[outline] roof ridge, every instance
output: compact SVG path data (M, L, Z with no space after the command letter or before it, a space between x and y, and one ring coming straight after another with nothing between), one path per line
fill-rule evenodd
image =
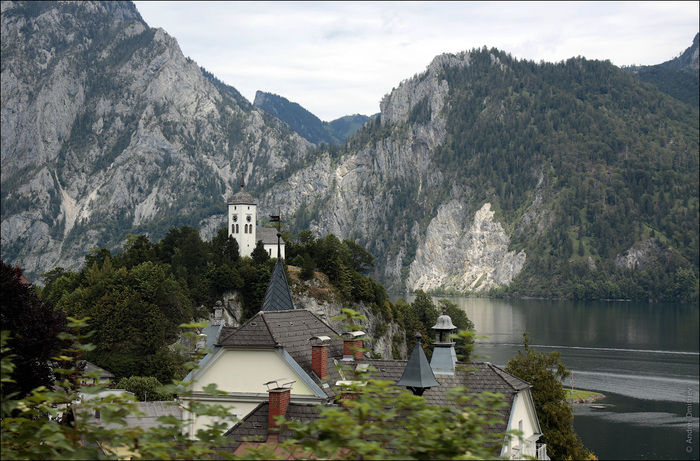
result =
M276 312L274 311L260 311L259 313L265 325L265 327L275 343L275 346L281 345L280 344L279 338L274 334L274 329L272 328L271 327L265 314L269 312Z
M490 362L483 362L489 367L510 387L516 392L521 390L524 388L519 388L515 387L505 375L512 378L517 380L525 384L525 388L529 388L533 386L528 382L512 374L507 372L499 367L495 365Z

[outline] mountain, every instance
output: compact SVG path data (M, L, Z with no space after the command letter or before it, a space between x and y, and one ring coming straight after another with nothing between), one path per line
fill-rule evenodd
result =
M426 290L446 292L490 292L522 296L658 299L696 299L698 266L698 111L639 81L636 76L608 63L577 58L555 64L518 60L501 51L484 49L436 57L426 71L406 81L382 99L380 115L349 139L344 149L323 153L315 162L293 173L287 181L274 185L268 201L285 202L297 228L311 227L318 234L331 232L364 245L382 262L378 275L391 290ZM302 185L312 182L313 193Z
M654 66L632 66L625 69L636 73L642 81L653 84L665 93L681 101L696 107L700 106L700 34L696 34L691 46L676 58Z
M314 146L278 120L255 108L234 89L223 84L183 55L176 41L161 29L149 28L131 2L2 2L2 258L21 265L35 281L41 273L57 265L75 269L89 248L118 246L128 233L147 233L154 239L162 238L172 226L193 225L208 235L225 223L225 201L236 189L243 173L251 191L278 180L295 162L304 163Z
M295 131L312 143L318 145L322 143L339 145L344 143L345 139L358 130L370 117L358 114L342 117L330 122L323 121L297 103L292 102L281 96L257 90L253 105L263 110L285 122Z
M554 64L515 59L503 51L485 48L437 56L422 73L404 81L381 100L381 112L340 145L314 145L278 118L249 103L236 91L182 55L175 39L160 29L148 28L130 2L6 2L2 2L2 211L2 260L25 267L30 280L57 266L75 270L91 247L118 248L129 233L146 233L155 242L174 226L192 225L208 240L225 221L225 204L244 173L248 191L258 198L261 215L279 209L292 232L310 229L317 237L331 232L367 247L376 258L376 277L394 291L421 289L448 293L469 292L516 296L698 300L699 170L698 109L673 98L610 63L577 58Z

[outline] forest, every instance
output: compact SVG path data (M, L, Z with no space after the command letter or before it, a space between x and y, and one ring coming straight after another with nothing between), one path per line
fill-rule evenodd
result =
M260 241L250 257L240 257L237 243L222 226L210 242L203 241L195 228L184 226L172 228L162 240L152 243L146 235L130 234L118 252L96 247L87 253L83 267L77 272L56 268L43 275L43 287L34 286L39 298L66 316L74 318L88 317L93 334L91 341L95 348L87 353L87 360L113 373L117 380L134 376L156 378L161 384L185 377L184 356L173 351L171 345L178 340L181 324L208 317L211 307L228 291L235 291L242 308L242 323L260 310L276 259L270 257ZM374 266L374 257L366 250L351 240L340 241L333 233L319 239L306 230L295 236L285 231L287 261L298 268L302 280L312 279L317 271L325 274L337 298L345 305L364 303L378 319L377 338L385 335L390 322L396 322L403 333L392 336L394 358L401 358L401 344L412 345L414 332L420 331L424 337L434 339L432 327L443 309L452 317L453 323L462 330L473 330L473 324L457 306L445 300L435 305L430 296L421 292L411 304L402 300L391 304L383 286L366 275ZM469 342L458 343L459 352L468 358Z
M440 77L449 82L449 100L440 116L446 120L447 140L436 152L432 161L444 176L439 185L420 197L415 183L388 184L403 222L421 222L434 215L455 184L468 191L472 212L488 201L511 237L510 250L527 252L526 266L511 285L488 293L492 296L527 296L574 299L625 299L682 302L698 302L700 187L698 120L698 108L678 101L609 62L574 58L556 64L515 59L503 51L483 48L470 51L470 65L445 67ZM435 117L426 98L413 107L406 125L383 123L379 116L352 137L337 155L355 152L388 138L394 139ZM635 268L626 267L617 260L635 246L646 244L651 248L649 259ZM538 199L542 201L539 212L548 219L539 230L523 224L523 219ZM416 248L409 247L403 264L410 264ZM379 240L390 243L394 236L385 233ZM388 229L395 228L390 215Z

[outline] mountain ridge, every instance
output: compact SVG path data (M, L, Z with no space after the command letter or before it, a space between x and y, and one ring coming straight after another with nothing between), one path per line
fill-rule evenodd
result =
M288 124L291 128L313 144L318 145L322 143L338 145L343 144L346 138L356 132L370 117L358 114L345 116L329 122L325 122L297 103L292 102L282 96L257 90L253 105L264 110Z
M144 233L157 240L173 226L192 225L207 239L226 222L224 205L243 173L250 192L259 197L260 215L280 209L293 232L308 229L320 236L330 232L363 243L377 258L376 276L393 292L422 288L449 293L476 292L528 296L684 299L698 296L686 287L697 281L698 162L697 109L677 102L609 63L575 58L556 64L513 59L507 52L485 48L434 57L424 72L406 80L381 100L381 112L340 145L315 146L285 123L257 107L181 53L175 39L162 30L148 28L130 2L65 4L48 2L39 7L3 1L2 36L2 228L3 258L22 265L33 278L57 265L76 269L88 247L117 248L129 233ZM638 272L623 266L631 259L648 262ZM664 286L683 286L674 293L661 292Z

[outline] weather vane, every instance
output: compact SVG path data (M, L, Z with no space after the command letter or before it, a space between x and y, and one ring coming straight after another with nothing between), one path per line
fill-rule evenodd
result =
M269 215L270 219L270 222L276 222L277 224L277 228L278 248L277 257L278 261L281 261L281 211L278 210L278 215Z

